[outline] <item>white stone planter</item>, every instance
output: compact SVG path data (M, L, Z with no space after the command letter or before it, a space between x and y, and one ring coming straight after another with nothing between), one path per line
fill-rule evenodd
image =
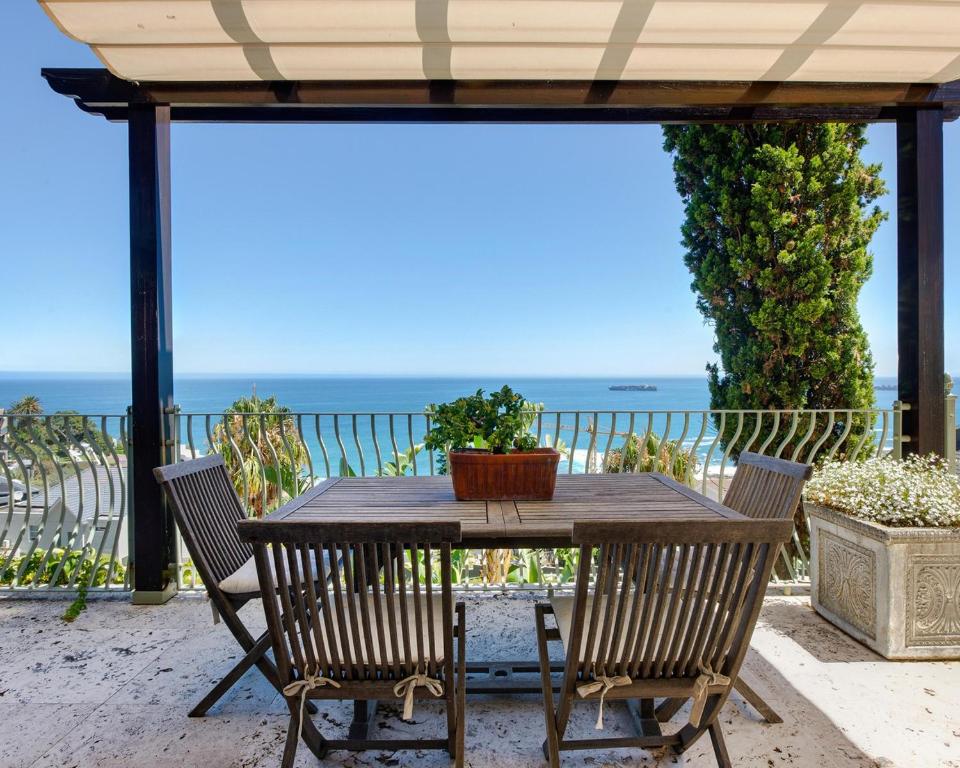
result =
M894 659L960 659L960 529L924 528L893 528L854 518L820 506L804 503L811 527L811 600L816 611L855 638L887 658Z

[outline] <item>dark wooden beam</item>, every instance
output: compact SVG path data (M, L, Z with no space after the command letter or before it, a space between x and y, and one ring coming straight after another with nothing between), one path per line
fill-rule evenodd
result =
M905 446L906 452L944 454L946 436L944 404L944 232L942 112L937 109L903 110L897 122L898 321L898 375L899 399L911 407L903 416L903 432L910 440Z
M129 103L170 104L172 120L224 122L636 122L737 122L787 120L894 120L894 107L943 106L947 119L960 114L960 82L944 84L669 81L353 81L127 82L101 69L44 69L42 73L54 91L74 98L82 109L123 121Z
M134 603L163 602L175 593L176 579L170 569L175 560L174 523L152 471L157 466L173 462L175 455L172 425L173 393L171 291L170 109L165 106L131 104L128 117L129 149L130 259L132 368L131 444L128 473L132 497L131 509Z
M757 122L891 122L897 119L898 107L768 107L764 106L710 107L471 107L457 106L411 107L313 106L227 106L205 107L181 106L171 108L171 121L181 123L383 123L448 124L469 123L580 124L619 123L644 124L739 124ZM80 103L80 109L115 122L127 121L127 106L90 106Z

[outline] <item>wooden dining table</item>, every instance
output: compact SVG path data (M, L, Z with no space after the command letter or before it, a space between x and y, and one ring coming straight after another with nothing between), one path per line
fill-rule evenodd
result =
M461 525L463 549L555 548L571 546L573 521L663 521L696 520L705 523L746 518L733 510L660 473L627 473L623 474L570 474L557 476L555 495L551 501L456 501L449 476L375 477L348 477L327 479L270 514L264 520L290 522L306 521L349 522L382 520L422 522L458 521ZM521 681L522 676L539 673L537 661L483 661L467 659L468 693L519 692L539 692L539 680ZM366 738L376 712L376 702L356 701L350 732L351 738Z
M553 500L546 501L456 501L449 476L385 477L345 477L326 480L273 512L265 520L290 522L301 521L350 522L387 519L393 522L460 521L463 548L545 548L570 546L573 522L579 520L667 521L698 520L706 523L726 519L744 519L742 515L660 473L626 473L619 474L558 475Z

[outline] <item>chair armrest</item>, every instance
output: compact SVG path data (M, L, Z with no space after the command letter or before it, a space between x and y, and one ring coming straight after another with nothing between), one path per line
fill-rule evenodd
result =
M454 612L456 617L456 621L454 627L454 636L459 637L461 633L466 631L465 622L465 602L459 601L454 604Z
M547 627L545 620L546 614L555 615L553 607L550 603L535 603L535 615L538 628L543 630L545 638L547 641L561 640L561 636L557 627Z

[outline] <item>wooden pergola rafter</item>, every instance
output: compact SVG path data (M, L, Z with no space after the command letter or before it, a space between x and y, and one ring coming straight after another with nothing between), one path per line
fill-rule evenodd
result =
M74 99L81 110L128 124L129 145L132 378L131 466L134 600L165 600L175 588L174 526L151 470L175 459L171 295L170 125L174 122L260 123L407 122L430 123L705 123L891 121L897 122L898 330L899 398L910 407L902 417L908 452L944 452L944 387L943 122L960 116L960 21L960 2L857 3L835 0L776 3L595 0L591 3L552 1L553 15L522 0L391 0L384 20L359 3L273 3L262 0L169 0L170 4L115 0L100 9L103 0L40 0L59 26L91 46L109 69L45 69L42 73L54 91ZM310 72L310 79L297 79L291 72ZM542 77L553 66L558 77ZM658 77L639 79L649 69Z

